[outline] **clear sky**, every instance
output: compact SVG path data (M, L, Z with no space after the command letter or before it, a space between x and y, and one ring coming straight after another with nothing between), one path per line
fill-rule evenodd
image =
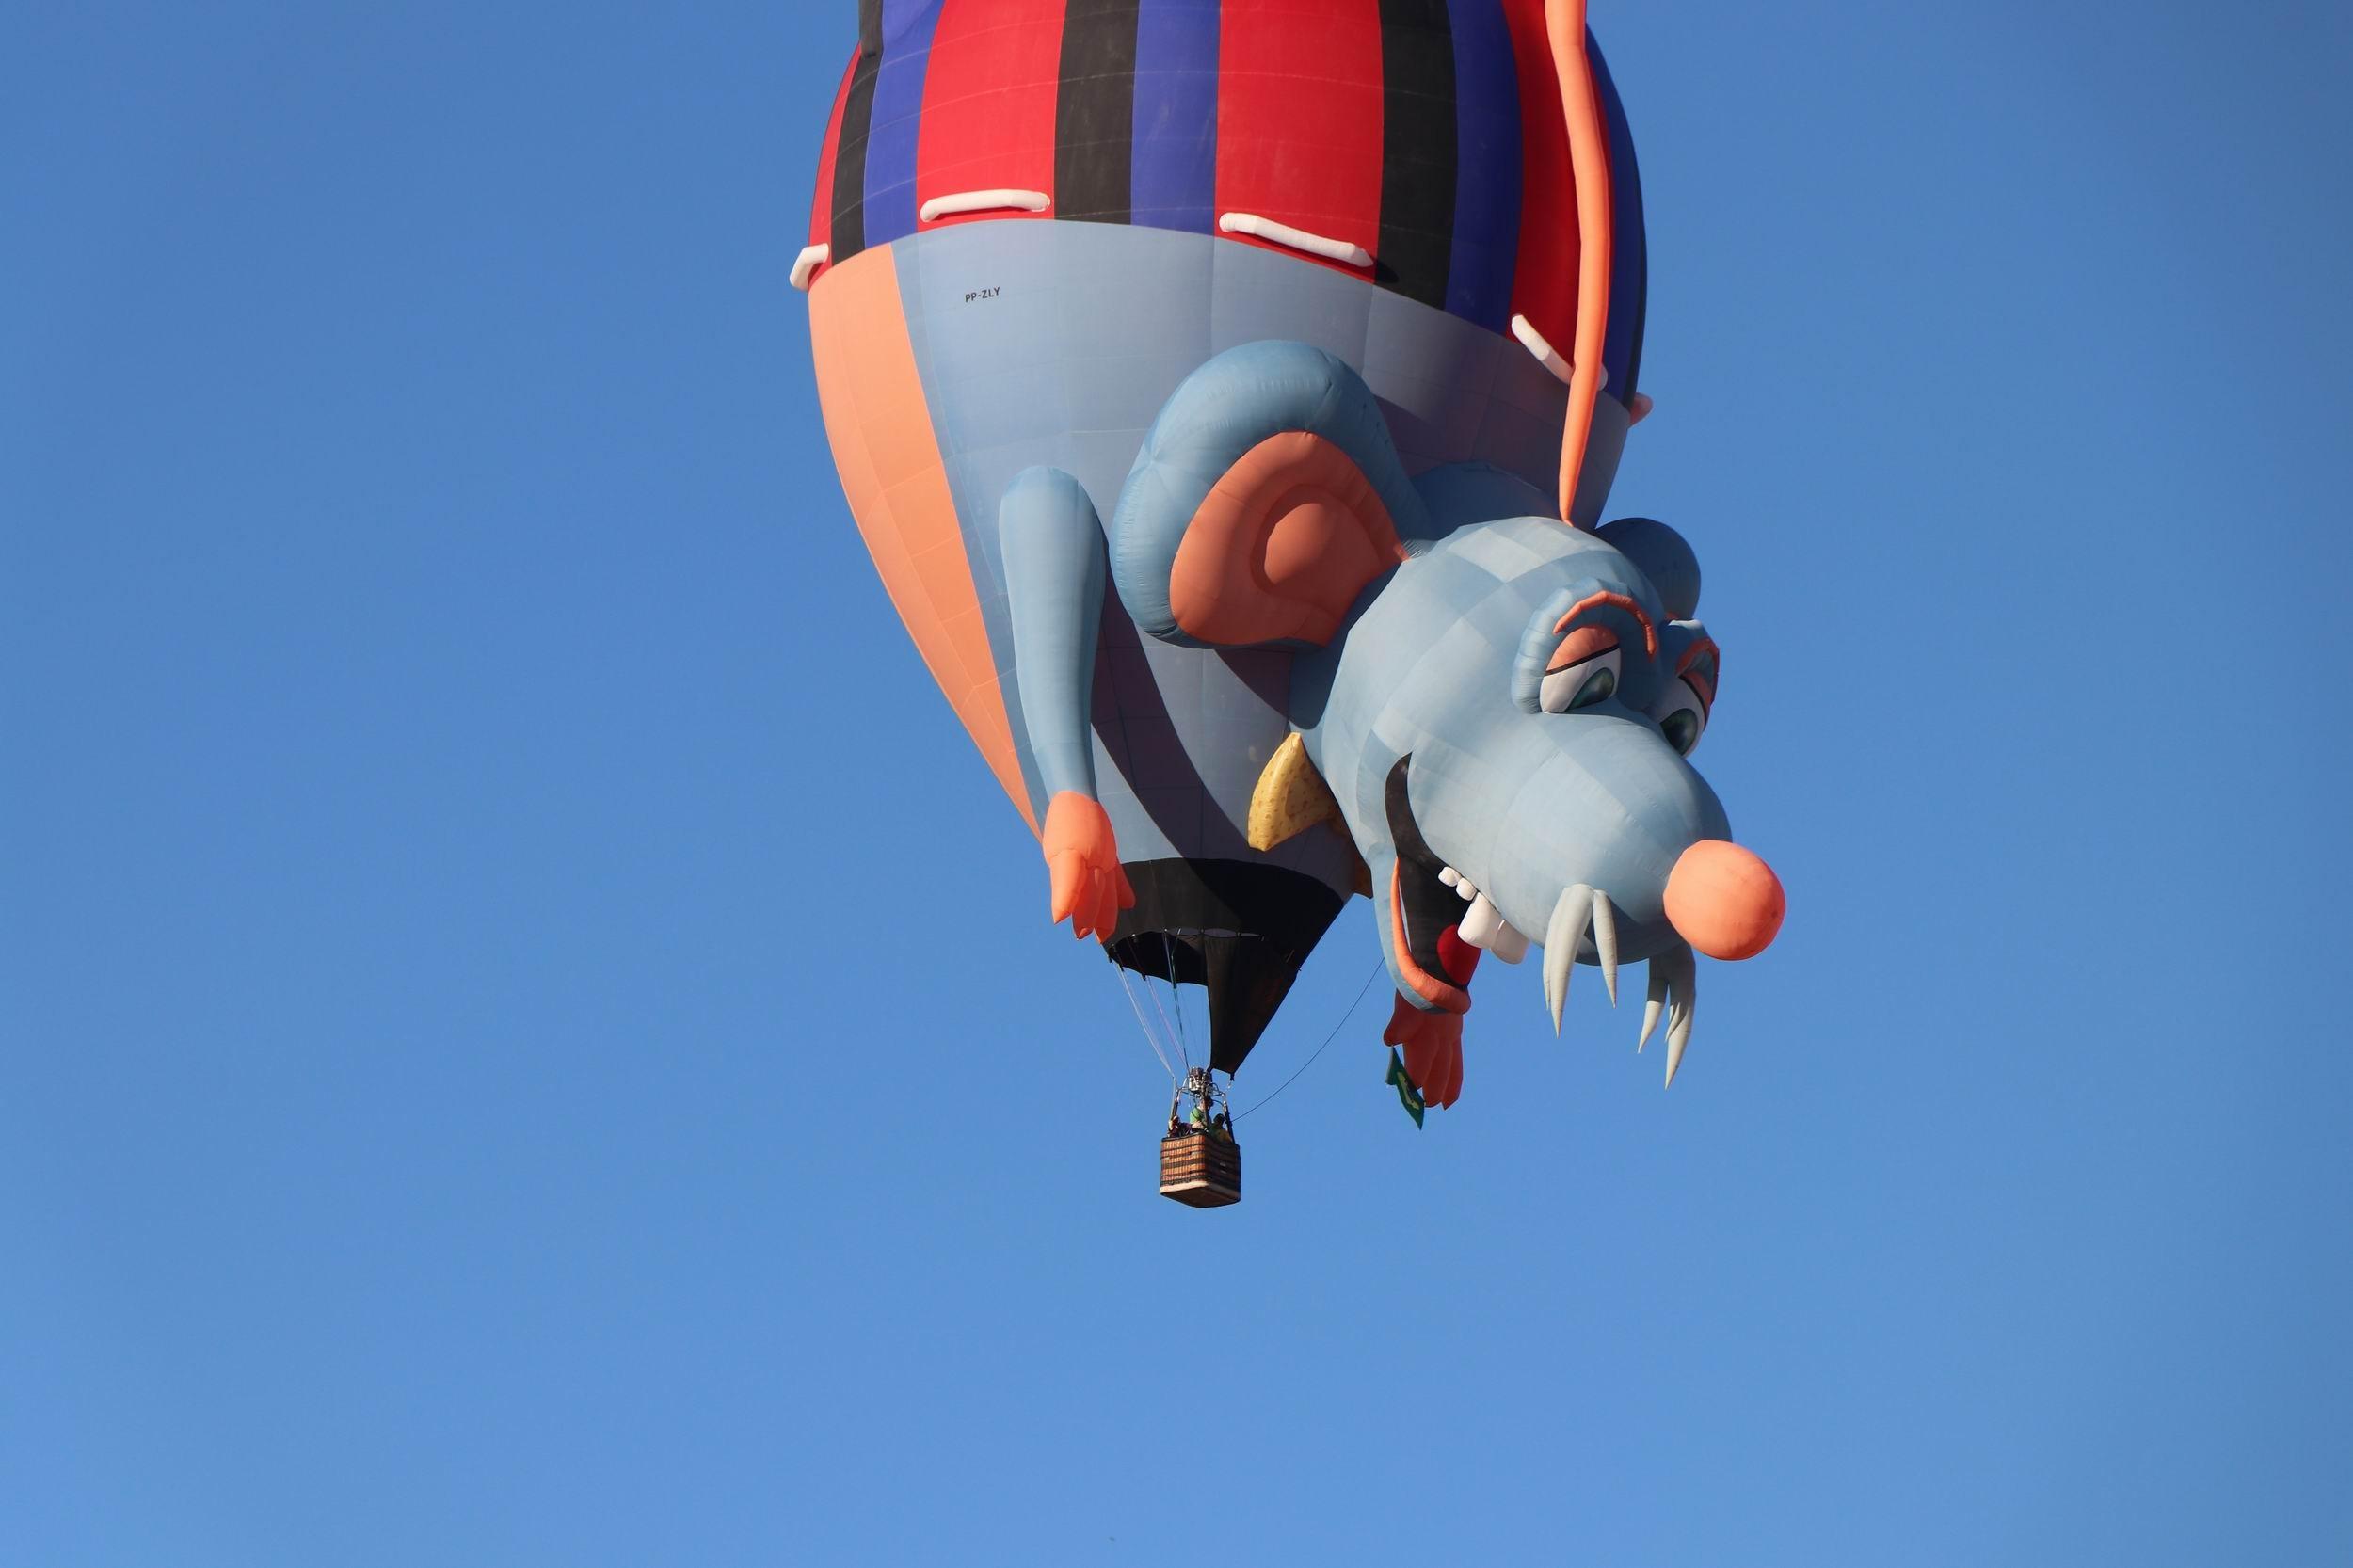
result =
M1245 1126L1248 1201L1199 1214L1154 1194L1163 1082L1100 955L1048 928L1037 854L898 629L848 518L823 442L791 262L856 6L467 4L18 7L0 54L0 1558L28 1564L1149 1563L1271 1562L2316 1564L2353 1561L2353 1061L2344 1012L2348 540L2348 15L2342 5L1594 4L1642 152L1655 274L1643 386L1656 395L1611 505L1673 520L1699 547L1728 683L1699 763L1790 890L1786 933L1764 959L1705 968L1697 1035L1673 1092L1587 977L1554 1041L1532 967L1481 976L1463 1102L1417 1134L1384 1086L1379 992L1295 1086ZM1333 931L1239 1086L1245 1106L1308 1057L1376 960L1361 903Z

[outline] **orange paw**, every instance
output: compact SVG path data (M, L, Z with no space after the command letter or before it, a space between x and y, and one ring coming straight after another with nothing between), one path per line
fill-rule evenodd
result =
M1463 1085L1462 1014L1433 1010L1425 1012L1401 995L1394 998L1392 1017L1384 1035L1384 1043L1401 1048L1407 1074L1421 1092L1427 1106L1445 1108L1458 1100Z
M1042 851L1049 869L1051 920L1071 920L1075 937L1093 936L1107 941L1116 925L1120 910L1133 906L1136 898L1119 862L1114 831L1099 802L1067 790L1053 796L1041 832Z

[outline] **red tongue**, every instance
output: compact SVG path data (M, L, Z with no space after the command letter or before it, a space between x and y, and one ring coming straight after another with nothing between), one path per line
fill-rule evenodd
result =
M1437 942L1438 955L1449 980L1458 987L1467 987L1482 951L1459 937L1459 924L1448 927L1442 931Z

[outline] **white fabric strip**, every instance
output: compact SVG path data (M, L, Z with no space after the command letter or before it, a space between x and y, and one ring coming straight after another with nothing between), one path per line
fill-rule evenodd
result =
M1511 318L1510 327L1513 336L1564 385L1572 381L1573 368L1524 315L1515 314ZM1606 388L1608 384L1608 371L1605 365L1598 376L1597 387Z
M1564 385L1572 380L1572 366L1533 326L1525 315L1515 313L1510 320L1510 328L1513 336Z
M1008 188L991 188L954 193L932 198L921 203L919 216L923 222L931 222L946 216L994 210L1045 211L1051 201L1046 192Z
M1220 216L1219 227L1222 232L1248 235L1323 258L1360 267L1370 267L1373 257L1361 246L1304 231L1250 213L1230 212Z
M806 291L809 284L810 276L816 267L830 262L830 245L818 244L806 247L798 254L789 276L789 280L794 289Z

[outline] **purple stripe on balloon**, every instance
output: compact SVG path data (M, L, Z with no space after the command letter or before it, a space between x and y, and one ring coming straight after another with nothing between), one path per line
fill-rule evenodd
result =
M868 247L883 245L915 232L917 225L916 175L920 114L930 47L943 0L883 0L884 59L874 88L865 169L864 239Z
M1519 232L1522 171L1517 75L1509 30L1500 8L1489 0L1448 0L1455 59L1456 172L1453 239L1445 308L1450 312L1499 332L1508 328Z
M1129 209L1130 223L1209 233L1214 221L1220 17L1219 0L1138 0Z

